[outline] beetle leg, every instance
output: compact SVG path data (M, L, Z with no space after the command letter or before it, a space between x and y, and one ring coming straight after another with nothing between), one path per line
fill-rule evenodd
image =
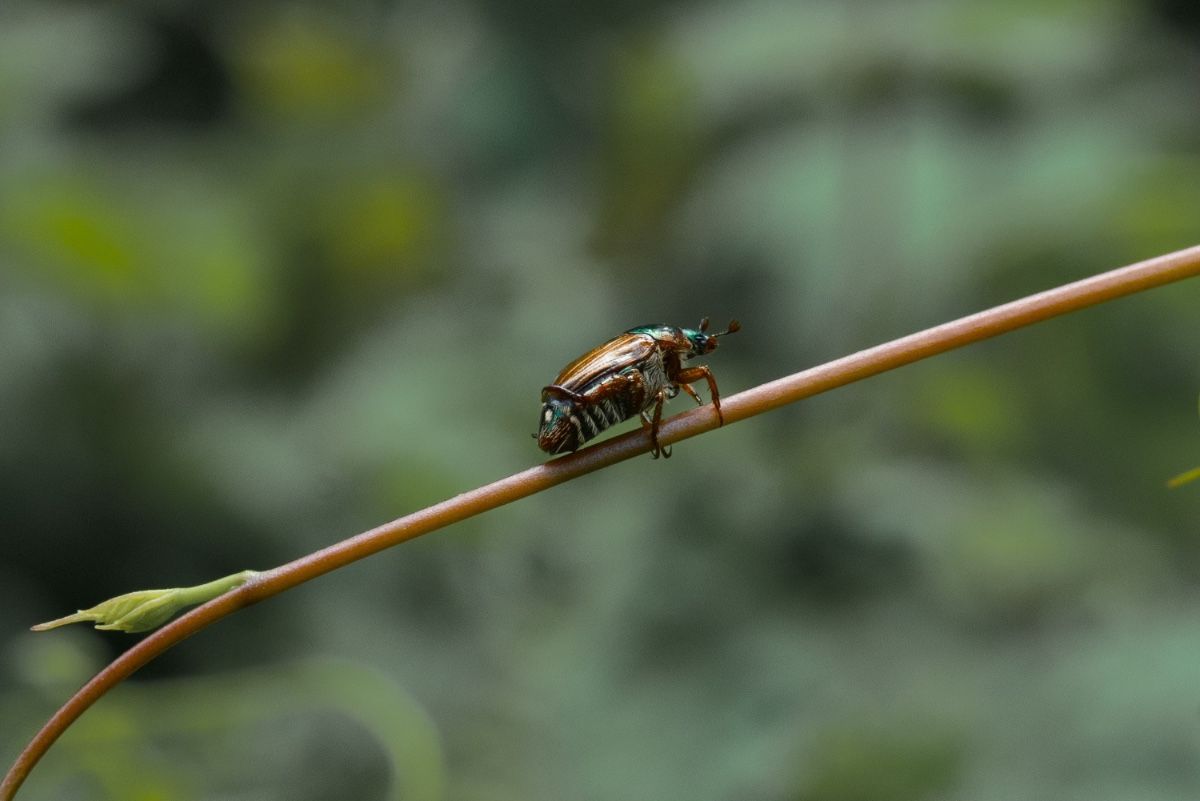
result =
M703 401L698 394L690 384L681 384L680 387L696 401L698 405L703 405Z
M640 414L643 429L647 430L651 432L651 438L654 445L651 451L652 458L658 458L658 450L653 427L650 419L644 410Z
M662 410L666 394L664 390L660 390L656 395L654 408L653 419L648 418L645 409L640 414L644 427L648 427L652 444L651 456L655 459L659 458L659 453L664 458L671 458L671 446L660 446L658 439L658 432Z
M688 385L703 378L707 382L711 397L721 425L723 425L724 421L720 403L720 398L715 378L707 366L696 366L678 371L671 379L683 387L695 398L699 400L694 390Z

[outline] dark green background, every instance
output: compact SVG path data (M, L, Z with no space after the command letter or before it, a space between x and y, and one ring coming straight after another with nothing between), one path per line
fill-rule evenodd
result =
M542 460L532 440L540 390L571 357L636 323L741 319L744 329L709 360L726 394L1024 294L1200 241L1200 10L1189 0L649 3L87 3L11 1L0 4L0 752L4 764L76 685L135 638L80 629L30 635L27 626L131 589L197 583L247 567L266 568ZM1196 341L1200 283L1153 291L887 374L679 445L671 462L639 458L378 556L223 621L164 656L89 712L34 772L23 799L332 799L816 801L1196 799L1200 794L1200 488L1165 491L1164 479L1200 462Z

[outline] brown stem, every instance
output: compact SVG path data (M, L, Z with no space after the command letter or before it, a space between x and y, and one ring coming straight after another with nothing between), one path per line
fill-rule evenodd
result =
M34 765L71 723L112 687L170 647L230 613L384 549L648 451L652 445L646 431L636 430L460 495L355 536L271 570L163 626L126 651L81 688L47 722L18 757L0 784L0 801L10 801ZM925 330L759 386L721 400L725 423L732 423L802 399L943 352L1106 301L1200 274L1200 246L1194 246L1053 289ZM659 444L668 445L718 427L718 419L711 405L679 414L659 426Z

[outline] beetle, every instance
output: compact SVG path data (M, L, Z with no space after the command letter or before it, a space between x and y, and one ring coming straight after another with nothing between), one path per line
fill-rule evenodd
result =
M651 435L653 458L671 456L670 448L659 446L657 435L664 401L677 396L681 388L701 405L701 399L691 384L702 379L706 381L720 424L724 423L716 380L707 365L684 367L684 361L710 353L718 347L718 338L741 330L738 321L732 320L725 331L708 334L708 318L703 318L697 329L681 328L665 324L652 324L635 327L586 353L563 368L552 384L542 388L539 431L534 435L543 451L552 454L574 451L608 427L638 415Z

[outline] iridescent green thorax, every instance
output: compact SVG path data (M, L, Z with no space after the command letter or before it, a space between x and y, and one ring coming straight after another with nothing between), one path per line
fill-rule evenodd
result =
M664 324L648 324L631 329L626 333L647 335L655 339L660 349L664 351L671 351L678 352L685 356L695 355L704 351L694 351L694 345L693 336L705 336L697 331Z
M711 352L716 346L716 337L701 330L682 328L665 324L648 324L631 329L626 333L641 334L653 337L664 350L677 352L681 358L687 359Z
M641 334L647 334L659 340L671 339L682 330L678 327L665 324L647 324L629 329L626 333Z

